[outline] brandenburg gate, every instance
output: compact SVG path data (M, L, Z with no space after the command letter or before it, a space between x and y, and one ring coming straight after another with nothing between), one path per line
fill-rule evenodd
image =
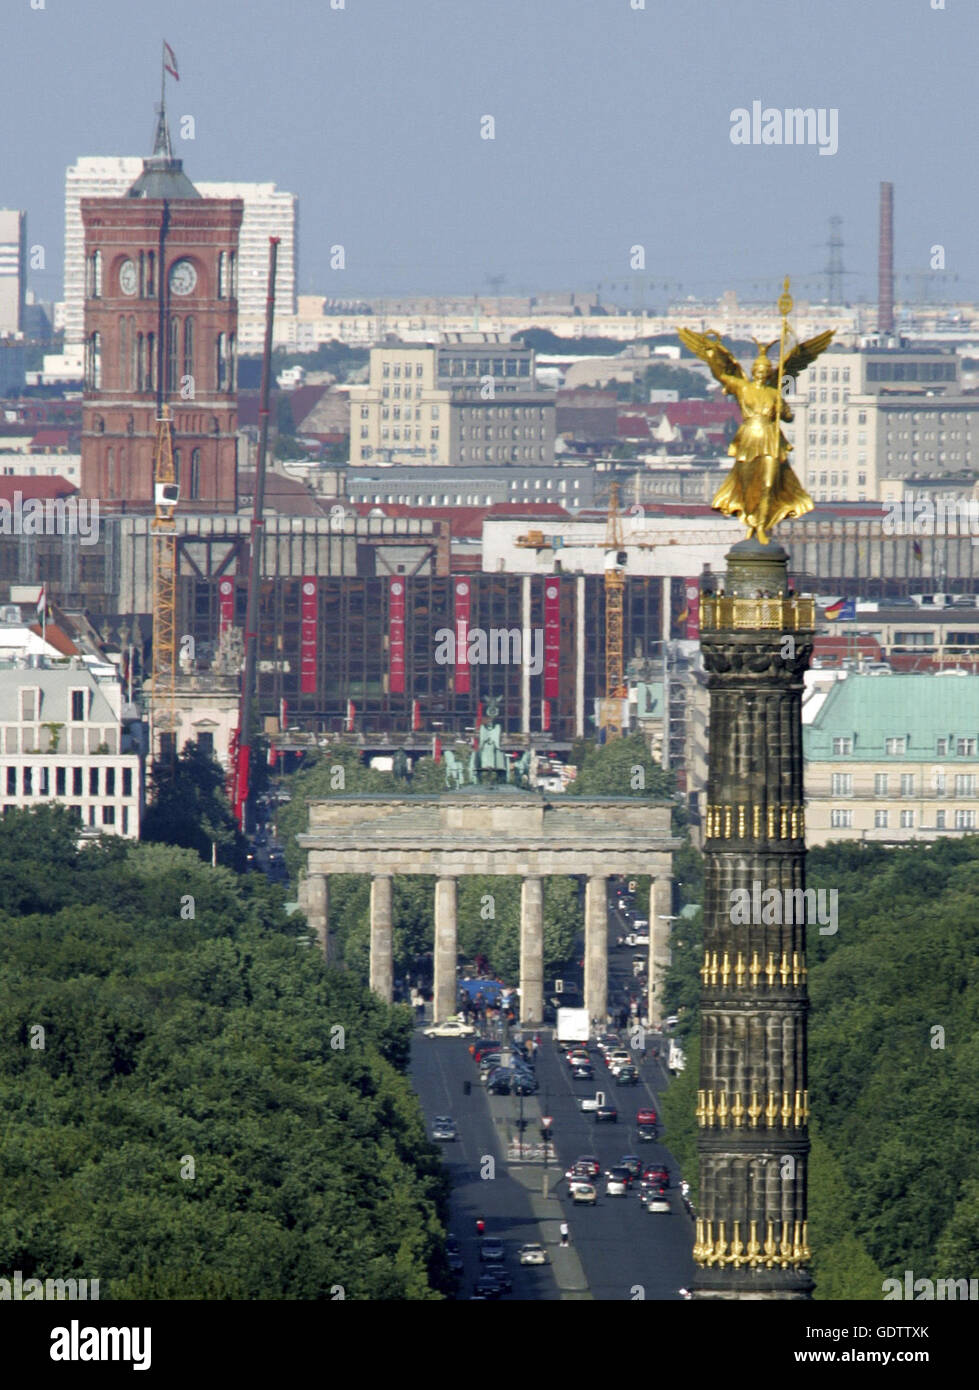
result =
M608 945L607 882L610 875L651 875L647 1018L652 1026L662 1021L662 982L670 960L672 854L683 842L671 834L671 802L622 797L549 799L511 786L475 787L432 795L337 795L310 801L308 831L297 839L307 856L307 872L300 888L300 902L327 961L330 957L329 878L336 873L370 875L370 985L388 1003L393 997L392 879L394 875L434 875L434 1019L441 1020L457 1012L457 879L475 874L522 877L520 940L520 1022L540 1023L543 1010L543 878L551 876L585 876L585 1002L590 1017L604 1025L607 1013Z

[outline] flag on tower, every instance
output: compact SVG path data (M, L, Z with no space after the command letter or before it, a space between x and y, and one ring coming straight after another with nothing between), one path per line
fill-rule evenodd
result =
M177 61L174 53L171 47L164 40L163 45L163 52L164 68L175 80L179 80L179 75Z
M39 619L43 619L46 615L46 586L42 585L36 604L36 610Z

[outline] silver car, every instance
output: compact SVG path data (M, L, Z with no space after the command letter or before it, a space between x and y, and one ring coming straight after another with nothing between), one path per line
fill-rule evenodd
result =
M433 1118L432 1127L432 1138L436 1141L454 1141L458 1139L458 1131L455 1122L451 1117L439 1116Z

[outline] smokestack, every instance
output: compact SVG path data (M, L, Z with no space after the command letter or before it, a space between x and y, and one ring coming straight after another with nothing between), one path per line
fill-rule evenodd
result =
M894 330L894 276L893 253L893 183L881 181L880 190L878 276L878 331L883 334L892 334Z

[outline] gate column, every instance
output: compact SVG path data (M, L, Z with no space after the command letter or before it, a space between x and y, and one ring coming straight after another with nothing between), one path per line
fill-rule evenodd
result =
M543 904L542 881L540 877L525 877L522 882L521 895L520 958L520 1020L522 1024L541 1022L543 1010Z
M457 883L455 877L439 877L436 882L435 897L434 987L433 1018L437 1022L453 1016L457 1011Z

